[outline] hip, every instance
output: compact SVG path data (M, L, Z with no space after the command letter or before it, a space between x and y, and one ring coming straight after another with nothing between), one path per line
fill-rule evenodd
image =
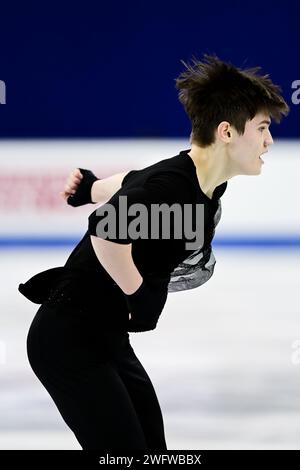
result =
M93 322L82 319L80 314L76 309L58 308L46 302L40 306L34 317L29 329L27 337L27 350L30 363L42 363L53 364L55 368L64 367L75 369L81 366L94 366L117 357L121 354L123 349L129 342L129 333L121 328L112 329L103 326L98 322Z

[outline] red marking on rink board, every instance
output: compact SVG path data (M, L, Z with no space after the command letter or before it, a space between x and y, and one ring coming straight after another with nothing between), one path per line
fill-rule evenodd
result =
M47 174L43 168L33 175L28 173L18 174L9 173L0 175L0 213L12 215L12 211L20 212L29 211L47 211L71 213L70 208L59 193L64 190L64 186L69 175L74 168L64 171L54 171L50 168ZM123 168L110 168L106 167L105 169L91 169L99 177L104 178L120 172L130 171ZM76 209L86 209L85 206Z

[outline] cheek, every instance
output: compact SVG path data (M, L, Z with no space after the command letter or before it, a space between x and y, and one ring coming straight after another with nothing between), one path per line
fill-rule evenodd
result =
M253 158L253 156L257 153L257 149L262 147L261 146L261 140L257 135L251 134L246 135L248 136L244 136L243 142L241 142L241 151L245 158L246 159Z
M232 147L230 157L232 162L238 167L245 172L249 164L251 165L253 161L254 157L258 152L257 148L259 147L256 142L254 138L249 137L247 138L242 138L237 140Z
M257 148L261 148L264 138L263 133L262 133L258 131L250 134L249 135L247 140L247 144L250 150L256 150Z
M231 156L232 160L238 163L242 163L248 160L251 153L251 143L248 142L244 139L238 139L234 144L232 147L232 151Z

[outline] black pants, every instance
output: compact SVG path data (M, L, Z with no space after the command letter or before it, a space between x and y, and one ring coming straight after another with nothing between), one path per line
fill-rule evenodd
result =
M30 364L35 374L51 396L65 422L73 432L83 449L106 450L130 450L161 451L167 449L165 440L163 420L160 406L152 382L130 344L128 331L120 329L104 328L99 320L104 315L112 315L113 308L118 306L116 302L110 306L107 301L91 312L62 303L57 305L47 301L39 308L30 327L27 339L27 351Z

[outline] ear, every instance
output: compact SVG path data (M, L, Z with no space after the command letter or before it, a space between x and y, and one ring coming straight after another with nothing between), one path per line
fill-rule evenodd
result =
M226 121L222 121L218 126L216 131L219 138L221 140L226 143L230 142L232 137L232 129L230 123Z

